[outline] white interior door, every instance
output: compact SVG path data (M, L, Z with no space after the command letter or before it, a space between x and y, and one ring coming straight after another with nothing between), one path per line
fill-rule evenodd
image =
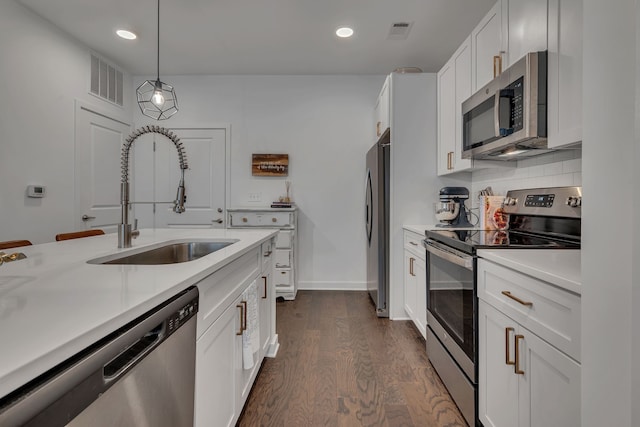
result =
M155 228L224 228L224 221L226 178L226 128L196 129L171 129L184 144L189 168L185 172L186 202L186 211L181 214L173 213L173 203L155 205ZM157 202L175 201L178 184L181 176L176 148L172 142L162 135L156 135L155 151L155 164L154 197Z
M129 124L113 119L92 110L85 106L78 104L76 108L75 143L75 212L74 225L77 230L99 228L107 232L115 232L120 221L120 155L122 143L131 131Z

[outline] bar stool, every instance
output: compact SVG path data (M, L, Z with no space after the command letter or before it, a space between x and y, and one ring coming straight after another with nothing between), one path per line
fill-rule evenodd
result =
M93 236L104 235L105 233L102 229L92 229L90 230L86 230L82 231L65 233L57 234L55 237L56 241L61 241L80 238L89 237Z
M12 241L8 241L0 242L0 250L18 247L29 246L33 244L28 240L14 240Z

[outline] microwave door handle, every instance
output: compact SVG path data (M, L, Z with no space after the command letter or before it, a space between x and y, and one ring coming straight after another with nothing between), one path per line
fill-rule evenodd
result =
M494 136L496 137L501 137L500 128L500 94L501 90L499 89L495 92L494 99Z
M459 266L469 270L473 270L473 257L469 256L461 256L447 250L442 249L435 244L430 241L426 240L423 244L428 252L436 256L452 263Z

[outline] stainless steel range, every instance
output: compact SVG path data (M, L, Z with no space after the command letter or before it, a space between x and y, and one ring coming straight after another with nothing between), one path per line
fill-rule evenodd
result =
M475 229L426 231L426 238L423 242L427 252L427 351L429 359L443 381L470 426L482 426L477 419L477 323L477 307L476 280L477 250L482 248L527 249L579 249L581 237L581 211L582 187L556 187L508 191L502 210L509 215L507 230L479 230Z

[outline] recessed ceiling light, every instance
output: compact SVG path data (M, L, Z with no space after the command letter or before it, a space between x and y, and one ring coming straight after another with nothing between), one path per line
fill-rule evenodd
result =
M339 37L343 38L347 38L352 36L354 32L352 28L346 27L341 27L336 30L336 35Z
M119 37L129 40L133 40L137 38L137 35L131 31L120 29L121 30L117 30L116 33Z

